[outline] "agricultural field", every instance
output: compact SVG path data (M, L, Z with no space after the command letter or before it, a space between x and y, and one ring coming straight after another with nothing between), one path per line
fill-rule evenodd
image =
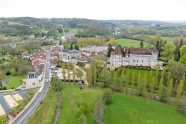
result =
M72 33L77 34L78 31L82 31L82 29L78 28L69 28L69 33Z
M109 104L111 105L106 106L105 119L105 124L124 124L122 123L131 124L185 124L186 120L186 116L182 113L176 110L175 106L156 102L157 101L152 101L134 96L127 95L119 93L113 93L113 103Z
M139 48L140 46L140 42L142 41L129 39L123 38L119 39L117 39L116 42L117 45L121 45L122 47L126 46L124 47L132 47ZM142 42L144 43L144 48L148 47L150 44L151 48L153 45L146 42ZM108 43L108 42L107 41L107 43Z

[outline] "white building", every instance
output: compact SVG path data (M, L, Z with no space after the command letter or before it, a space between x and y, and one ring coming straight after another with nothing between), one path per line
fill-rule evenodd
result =
M107 51L108 47L109 46L101 46L92 45L85 47L81 47L80 50L83 51L96 52L98 52Z
M115 70L115 69L120 67L123 66L142 66L154 68L157 65L158 51L157 49L150 50L148 49L140 48L120 49L118 46L115 51L111 53L109 64L110 70Z
M61 46L60 44L59 49L59 60L64 61L62 62L67 62L76 63L76 59L79 58L81 58L81 52L78 50L65 50L62 44Z
M28 88L32 87L36 87L40 85L41 85L41 81L43 77L43 75L38 72L29 72L26 78L26 87Z

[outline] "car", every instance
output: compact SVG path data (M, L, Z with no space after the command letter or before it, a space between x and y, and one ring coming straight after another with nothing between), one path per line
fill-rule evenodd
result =
M15 91L20 90L22 90L20 88L16 88Z
M48 83L48 81L45 82Z

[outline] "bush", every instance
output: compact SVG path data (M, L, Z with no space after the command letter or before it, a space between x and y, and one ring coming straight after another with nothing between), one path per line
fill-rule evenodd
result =
M11 89L15 89L15 87L11 87Z
M110 89L106 89L103 94L102 97L105 103L106 104L110 104L112 101L112 91Z
M2 87L0 87L0 90L2 90Z
M6 75L10 75L10 70L7 70L6 73Z
M6 90L8 88L5 86L1 88L4 90Z

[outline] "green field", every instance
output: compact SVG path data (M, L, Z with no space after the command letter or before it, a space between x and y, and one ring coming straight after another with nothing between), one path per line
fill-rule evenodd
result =
M180 112L176 110L177 109L173 106L156 102L157 101L151 101L147 99L140 98L128 95L113 93L113 103L107 106L106 107L105 120L105 124L185 124L186 122L186 116Z
M77 34L78 31L82 31L82 29L78 28L72 28L74 29L70 28L69 29L69 33L72 33Z
M26 76L25 75L23 76L16 76L8 75L10 76L6 76L6 78L10 79L10 82L8 82L7 86L7 90L8 89L16 88L21 85L21 81L23 78L24 80Z
M27 124L52 124L53 119L55 114L55 111L57 103L58 97L57 93L54 89L53 85L51 85L51 87L45 98L43 102L38 108L34 114L30 117L26 123Z
M75 116L75 111L77 107L77 102L85 101L87 102L89 107L88 110L88 111L85 115L87 118L87 124L93 124L95 123L93 118L92 118L91 114L93 110L93 103L97 95L99 95L101 96L103 92L103 89L99 88L85 88L81 89L77 86L65 84L62 90L63 100L61 114L59 119L58 124L77 124L77 118Z
M119 39L117 39L116 42L117 45L121 45L122 47L126 46L124 47L132 47L139 48L140 46L140 41L139 40L135 40L123 38ZM144 48L148 47L148 45L151 45L152 48L153 45L146 42L142 42L144 43ZM107 41L107 43L108 43L108 42Z

